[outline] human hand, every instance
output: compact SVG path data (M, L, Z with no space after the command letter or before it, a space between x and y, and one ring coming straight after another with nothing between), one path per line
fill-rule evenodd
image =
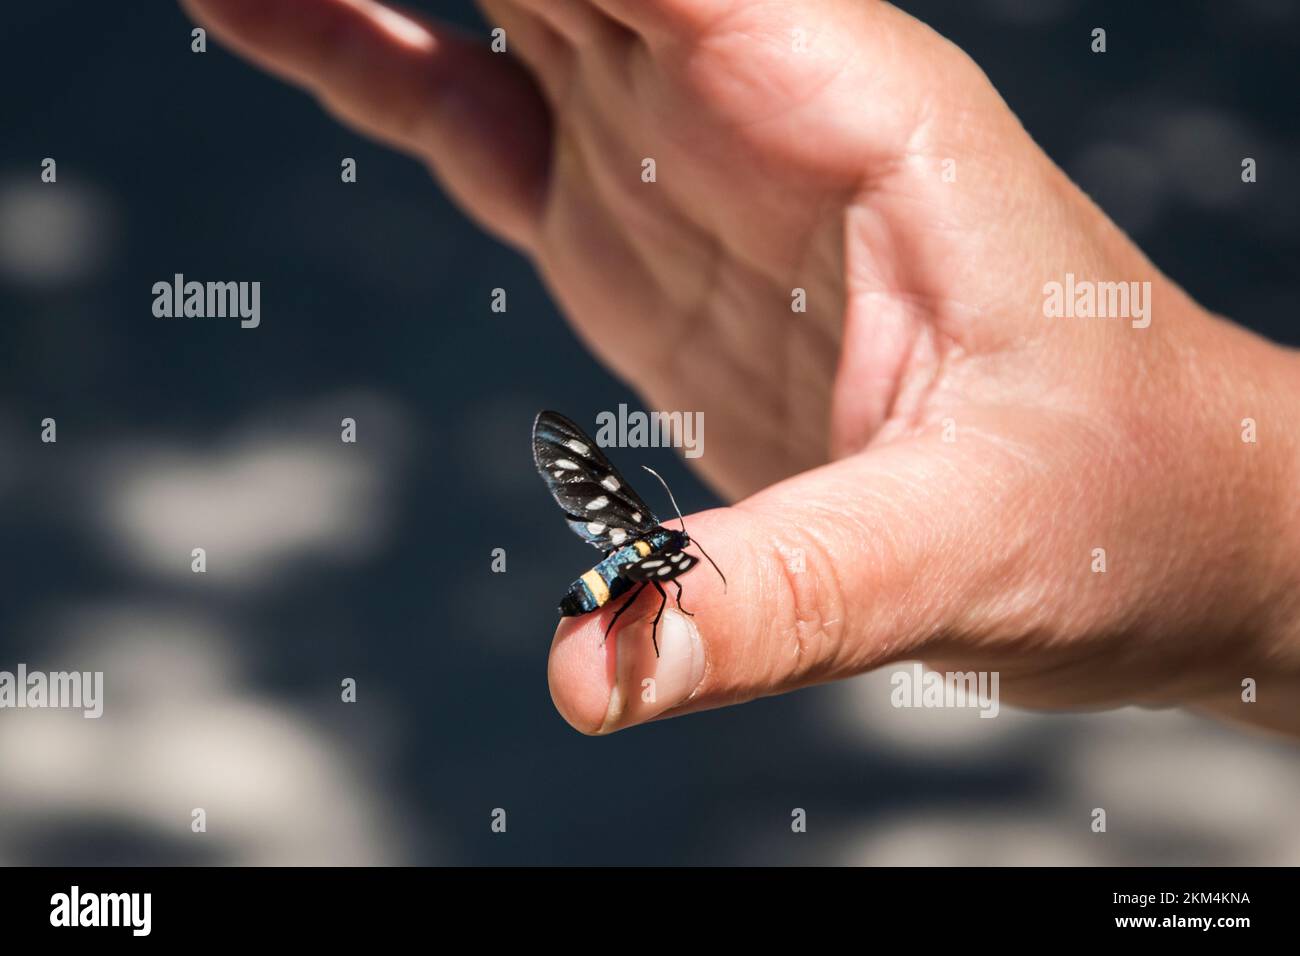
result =
M185 0L191 13L257 62L311 89L343 120L425 159L453 195L488 228L530 255L580 335L655 408L703 410L711 437L700 470L738 505L692 517L687 524L728 572L732 588L692 575L692 620L669 608L660 627L661 658L650 649L650 601L600 648L610 610L561 623L551 655L555 704L573 725L589 733L772 694L915 657L943 670L1000 670L1004 700L1042 707L1188 705L1300 733L1294 694L1300 687L1300 512L1295 428L1300 374L1296 357L1204 312L1145 259L1032 142L980 71L961 51L894 7L857 0L483 0L519 61L490 53L486 45L362 0ZM1098 282L1150 282L1148 326L1125 318L1045 318L1043 287L1071 275ZM1268 689L1254 705L1239 701L1243 677ZM1259 443L1241 441L1244 418L1258 422ZM794 290L806 290L807 313L791 311ZM655 182L642 182L644 159L655 160Z

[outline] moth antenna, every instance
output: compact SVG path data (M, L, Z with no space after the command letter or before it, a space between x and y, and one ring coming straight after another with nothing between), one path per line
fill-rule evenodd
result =
M681 522L683 532L686 532L686 528L682 514L669 487L664 479L653 469L648 466L641 466L656 478L664 488Z
M723 581L724 585L724 593L726 593L727 587L727 579L718 566L696 539L692 538L691 543L701 551Z
M665 480L654 470L648 466L641 466L656 478L664 488L681 522L683 532L687 531L683 517L672 493ZM718 566L696 539L692 538L691 542L701 551L723 581L724 585L724 594L727 588L727 579Z

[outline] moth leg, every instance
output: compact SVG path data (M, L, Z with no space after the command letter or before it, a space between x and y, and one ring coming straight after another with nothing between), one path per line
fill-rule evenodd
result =
M642 583L619 608L614 615L606 629L602 642L603 646L615 624L622 615L632 604L646 587L646 583Z
M677 592L676 599L676 605L678 609L688 616L695 616L693 613L685 609L681 604L681 598L683 593L683 589L679 580L673 578L673 582L676 587Z
M659 651L657 643L657 628L668 600L666 592L658 580L652 580L652 582L661 596L661 605L654 619L652 627L652 639L657 659L659 656Z

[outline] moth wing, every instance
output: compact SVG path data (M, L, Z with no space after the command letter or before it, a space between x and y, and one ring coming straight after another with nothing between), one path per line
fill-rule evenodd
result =
M608 551L644 535L659 525L658 518L630 486L592 439L570 420L553 411L542 411L534 423L532 444L535 466L576 534L593 546Z
M699 563L699 559L683 551L663 551L652 554L620 569L622 575L633 581L641 582L673 580L688 571Z
M605 513L584 518L579 518L572 514L566 514L567 522L574 533L591 545L605 552L610 552L631 543L641 537L646 531L632 526L632 521L621 521Z

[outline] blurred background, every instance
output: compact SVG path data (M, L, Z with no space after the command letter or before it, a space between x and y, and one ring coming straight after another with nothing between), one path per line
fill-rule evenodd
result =
M552 709L544 671L557 598L593 554L564 528L531 464L527 435L536 409L552 406L583 422L634 397L583 352L524 260L473 229L417 165L337 126L308 99L210 44L205 56L190 53L190 22L170 3L110 4L53 0L10 6L0 44L0 310L0 670L104 670L108 698L100 721L73 711L0 710L0 864L1300 863L1300 762L1296 748L1173 711L1061 716L891 709L887 673L595 740L577 735ZM1103 4L1069 0L903 3L974 56L1043 147L1198 301L1278 340L1300 344L1294 296L1299 155L1294 108L1300 4L1279 0ZM262 281L262 328L244 332L233 319L162 321L151 315L152 284L181 272L192 278ZM649 451L687 511L717 503L668 451ZM470 2L411 4L471 27L481 24ZM1107 28L1109 53L1087 52L1092 27ZM339 184L341 158L358 159L358 184ZM1259 183L1240 184L1241 157L1258 159ZM339 442L342 417L358 420L358 444ZM1090 832L1091 808L1108 808L1108 833ZM58 185L40 183L40 161L58 160ZM190 573L190 550L207 548L208 573ZM509 290L508 314L489 311L493 288ZM808 810L808 833L790 833L793 807ZM508 810L508 834L490 833L490 812ZM40 443L43 418L57 419L58 444ZM491 550L507 549L508 573L491 573ZM340 681L357 680L357 703L340 703ZM208 833L190 832L194 807L206 809Z

